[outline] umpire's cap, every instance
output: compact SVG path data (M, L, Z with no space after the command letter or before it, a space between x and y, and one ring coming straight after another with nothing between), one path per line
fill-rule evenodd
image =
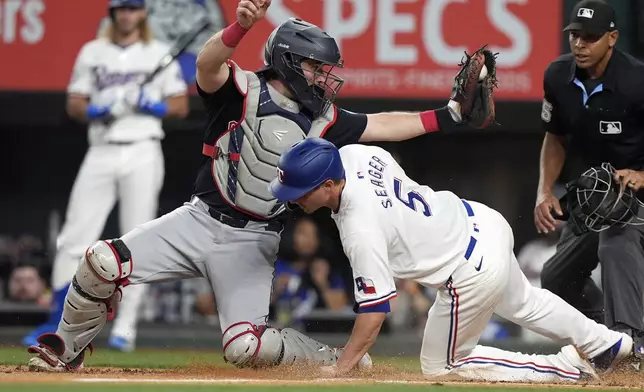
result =
M582 0L576 4L572 11L569 23L562 31L580 31L595 36L601 36L608 32L616 30L616 17L615 12L612 6L603 0Z
M289 202L297 200L329 179L336 180L345 179L345 173L338 148L330 142L321 138L307 138L292 146L280 156L277 168L279 176L270 182L269 188L273 196L281 202Z

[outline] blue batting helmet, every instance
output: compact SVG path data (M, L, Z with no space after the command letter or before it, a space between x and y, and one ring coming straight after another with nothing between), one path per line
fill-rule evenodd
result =
M115 8L125 7L140 8L145 8L145 0L110 0L108 8L111 10Z
M287 151L282 154L278 163L278 176L268 185L273 196L281 202L288 202L297 200L329 179L345 179L345 173L338 149L333 143L321 138L307 138L290 147Z

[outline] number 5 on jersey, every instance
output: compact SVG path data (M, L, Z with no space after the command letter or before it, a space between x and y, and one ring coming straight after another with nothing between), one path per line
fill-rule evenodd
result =
M432 215L429 205L420 194L415 191L409 191L403 198L402 191L403 185L401 180L397 178L394 178L394 192L397 199L412 210L417 211L417 207L416 202L420 205L423 215L428 217Z

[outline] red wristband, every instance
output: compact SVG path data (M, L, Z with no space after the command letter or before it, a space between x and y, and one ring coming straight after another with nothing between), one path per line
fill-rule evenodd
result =
M426 133L434 132L440 130L436 114L434 110L428 110L430 111L425 111L419 113L422 124Z
M235 48L239 44L241 40L248 31L240 25L238 21L226 27L223 31L221 37L222 43L226 46L230 48Z

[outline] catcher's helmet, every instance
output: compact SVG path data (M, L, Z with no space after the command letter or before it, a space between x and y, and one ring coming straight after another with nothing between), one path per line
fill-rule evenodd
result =
M269 188L274 197L282 202L289 202L297 200L329 179L337 180L345 178L345 173L338 149L334 144L321 138L307 138L290 147L279 159L277 168L279 176L270 182Z
M315 118L325 112L335 99L343 83L343 79L330 73L334 67L343 67L343 61L336 41L317 26L296 18L290 18L272 31L265 45L264 60L266 67L262 68L259 72L273 71L279 80L283 81L295 98ZM313 60L318 64L314 76L318 83L310 84L304 74L300 63L305 60ZM322 76L324 81L320 82Z
M598 232L613 226L637 225L644 224L644 220L638 216L639 208L642 204L635 195L633 190L615 179L616 170L607 162L598 167L592 167L586 171L576 180L566 185L567 192L566 196L567 208L569 215L573 222L581 232L593 231Z

